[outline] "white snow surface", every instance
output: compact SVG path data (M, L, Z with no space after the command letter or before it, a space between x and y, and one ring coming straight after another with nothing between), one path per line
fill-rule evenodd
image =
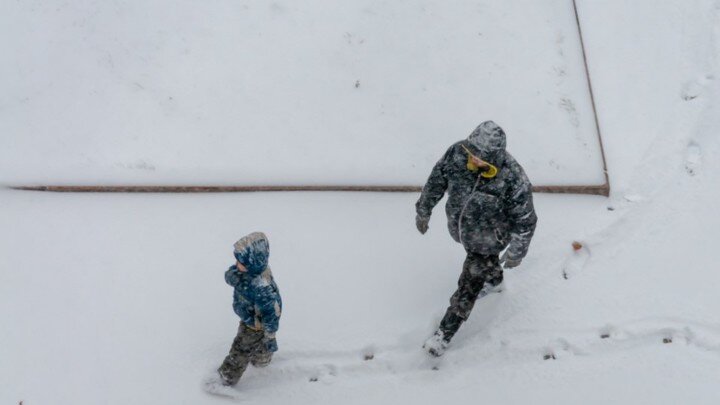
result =
M506 271L505 291L482 298L440 361L429 360L419 348L437 324L454 289L464 254L447 234L442 208L436 209L427 236L414 230L414 194L285 193L277 194L152 195L50 194L0 190L0 403L47 404L212 404L216 403L309 404L415 404L483 401L492 404L638 404L717 404L720 400L720 283L715 246L720 237L720 217L715 212L720 193L720 71L720 4L717 0L580 2L592 72L597 75L597 93L614 191L611 198L537 194L535 199L539 222L530 253L519 268ZM224 283L223 272L232 262L232 243L251 231L264 231L270 239L270 262L285 302L276 355L268 369L249 369L229 400L204 393L201 385L224 358L238 325L231 308L232 289ZM574 253L571 242L578 241L584 248Z
M510 150L522 161L535 184L604 184L602 166L573 8L568 0L515 0L507 2L455 1L395 2L364 0L350 2L277 0L272 2L164 0L153 1L33 0L0 2L0 47L7 56L0 70L0 183L148 184L421 184L449 144L466 137L481 122L492 118L508 132Z

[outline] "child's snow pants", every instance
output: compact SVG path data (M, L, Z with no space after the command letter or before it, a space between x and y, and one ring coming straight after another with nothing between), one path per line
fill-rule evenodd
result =
M264 338L264 332L261 330L254 330L241 323L240 324L237 335L233 342L229 353L218 370L225 384L230 385L236 385L249 363L256 367L263 367L269 364L272 358L273 353L267 350Z

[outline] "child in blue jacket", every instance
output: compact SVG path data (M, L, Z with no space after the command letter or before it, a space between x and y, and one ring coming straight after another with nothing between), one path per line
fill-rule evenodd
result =
M228 354L218 371L224 385L232 386L237 383L249 364L260 368L268 365L274 352L278 350L275 334L278 329L282 306L280 294L268 265L269 253L269 244L267 238L263 233L255 232L244 237L235 243L233 252L237 262L225 272L225 281L234 288L233 309L240 318L239 329Z

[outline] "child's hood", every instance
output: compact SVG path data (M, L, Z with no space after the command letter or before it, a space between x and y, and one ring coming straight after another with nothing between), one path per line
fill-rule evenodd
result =
M268 267L269 253L269 243L267 237L261 232L254 232L237 241L234 245L234 255L237 261L246 267L248 273L252 278L259 275Z

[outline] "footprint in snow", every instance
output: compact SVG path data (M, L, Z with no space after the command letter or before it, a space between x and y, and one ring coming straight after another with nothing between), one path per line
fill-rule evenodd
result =
M714 79L714 75L710 74L700 76L700 77L696 79L688 81L682 86L681 93L681 98L685 101L691 101L696 99L702 95L705 89L710 82Z
M585 266L590 257L590 251L587 245L576 241L572 243L572 253L565 261L562 267L562 274L564 279L567 280L582 270Z
M700 168L702 155L700 145L693 141L691 141L688 145L686 149L685 160L685 169L689 175L694 176Z
M338 367L333 364L326 364L317 369L310 377L308 382L328 381L328 377L337 377L338 373Z
M362 349L361 355L364 361L369 361L374 359L375 355L376 349L374 345L369 345Z

